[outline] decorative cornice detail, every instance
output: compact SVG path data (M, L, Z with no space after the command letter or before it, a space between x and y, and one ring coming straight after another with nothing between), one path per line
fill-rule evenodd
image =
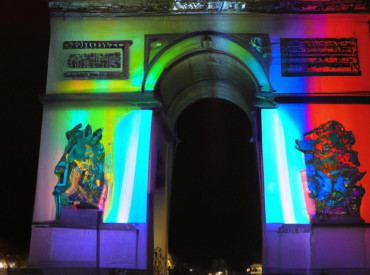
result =
M70 103L77 102L93 103L110 102L115 104L119 104L127 106L134 106L145 109L147 108L152 109L160 106L160 103L154 98L153 93L129 92L123 92L121 93L80 93L58 94L47 94L40 97L41 103L46 104L59 103L66 102Z
M368 0L329 0L325 1L317 0L252 0L230 1L206 1L200 0L196 1L182 0L60 0L58 1L49 1L49 8L51 13L75 13L92 14L96 15L109 13L129 16L134 15L177 14L208 13L246 13L250 12L267 13L358 13L370 13Z

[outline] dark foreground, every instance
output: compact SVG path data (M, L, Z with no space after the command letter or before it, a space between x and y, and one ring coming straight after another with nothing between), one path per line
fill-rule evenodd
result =
M11 274L20 274L37 275L41 274L52 275L149 275L146 271L140 270L134 270L112 269L104 268L97 270L94 268L57 268L53 269L51 268L47 269L29 268L24 268L15 270L9 270L6 274L5 269L3 274L1 269L0 271L0 275ZM277 273L266 272L260 273L249 272L241 273L229 271L217 271L215 270L208 272L204 270L203 271L199 270L188 271L170 270L169 273L170 275L175 274L189 274L196 275L200 274L211 275L230 275L253 274L262 274L285 275L300 275L304 274L311 275L370 275L370 269L348 269L344 270L334 269L328 269L326 270L311 270L306 273L297 273L293 272Z

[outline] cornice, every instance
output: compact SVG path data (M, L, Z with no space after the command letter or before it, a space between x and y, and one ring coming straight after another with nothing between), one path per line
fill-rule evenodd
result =
M252 0L230 1L209 1L169 0L61 0L57 1L49 1L49 9L52 15L68 14L101 15L109 14L122 16L145 15L168 14L231 13L275 13L279 14L292 13L369 13L369 4L367 0L329 0L325 1L315 0L310 1L304 0Z

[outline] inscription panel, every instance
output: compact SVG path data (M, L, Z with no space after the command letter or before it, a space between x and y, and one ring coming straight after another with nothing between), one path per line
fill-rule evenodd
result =
M78 79L129 79L129 48L132 44L132 41L65 41L63 44L63 54L64 58L63 69L63 75L65 78Z
M101 53L79 54L71 54L67 56L67 69L80 69L97 68L104 69L102 68L112 69L116 69L121 68L122 62L122 58L121 53L117 52L112 53L105 53L107 54Z
M314 76L345 75L361 75L358 54L358 46L357 39L353 38L332 38L298 39L283 38L280 40L281 48L281 64L282 76Z

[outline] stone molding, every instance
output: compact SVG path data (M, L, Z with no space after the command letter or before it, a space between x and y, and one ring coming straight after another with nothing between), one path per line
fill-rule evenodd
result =
M128 16L133 15L177 14L208 13L246 13L250 12L267 13L363 13L370 13L368 0L330 0L326 1L314 0L310 1L304 0L274 0L270 1L264 0L218 1L204 1L200 0L196 1L182 0L60 0L58 1L49 1L49 9L51 13L64 13L105 14L107 13L124 15Z

